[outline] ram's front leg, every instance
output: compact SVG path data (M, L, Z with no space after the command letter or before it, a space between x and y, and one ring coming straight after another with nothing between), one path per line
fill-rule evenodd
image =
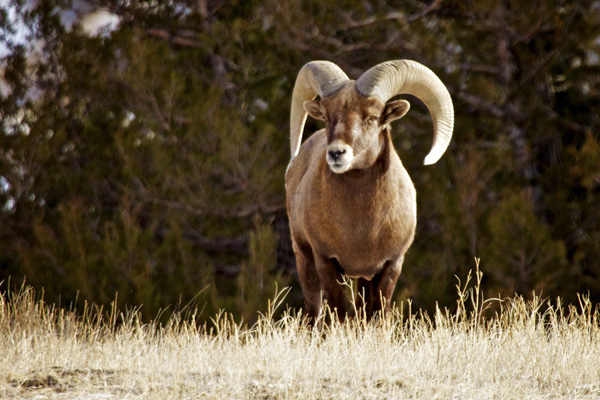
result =
M344 286L342 284L343 279L342 274L336 260L315 255L315 263L320 282L321 289L323 290L323 294L331 310L336 313L340 321L344 320L347 314L347 306Z
M312 248L308 245L302 245L292 237L292 244L296 258L296 262L298 277L305 300L305 312L313 321L317 319L320 313L321 307L321 300L322 296L321 292L319 275L317 273Z
M374 276L370 282L364 279L358 279L358 305L362 308L363 306L368 320L371 319L376 313L383 310L388 311L390 307L394 290L402 269L403 257L395 261L390 261L386 262L381 272Z

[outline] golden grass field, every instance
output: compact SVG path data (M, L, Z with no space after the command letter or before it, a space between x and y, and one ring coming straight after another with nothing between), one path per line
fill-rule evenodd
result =
M255 325L248 327L236 323L225 314L215 316L211 324L196 324L194 314L174 315L166 325L142 324L136 311L125 314L88 309L77 314L48 306L29 288L0 297L0 399L371 399L600 399L600 310L583 297L577 306L564 306L560 301L544 302L537 298L528 302L519 297L503 300L483 300L478 284L481 274L477 272L470 288L468 282L459 285L456 311L439 310L432 316L398 307L385 317L369 323L358 317L344 323L330 322L312 329L297 316L284 313L282 317L273 318L271 312L261 316ZM272 301L271 310L284 305L283 291Z

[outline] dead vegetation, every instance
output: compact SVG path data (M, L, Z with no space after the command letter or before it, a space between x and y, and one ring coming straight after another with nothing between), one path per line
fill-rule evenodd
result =
M392 398L565 399L591 399L600 397L600 310L581 295L579 305L564 305L560 300L546 301L537 296L528 301L519 296L509 299L485 299L480 290L481 273L475 272L475 278L458 283L458 301L452 310L440 308L433 316L411 309L410 303L395 308L385 317L369 322L359 316L342 324L335 321L321 321L319 328L310 328L300 316L291 312L274 317L275 310L283 306L286 290L275 295L269 311L250 327L235 321L226 313L217 314L210 324L198 324L193 310L172 316L167 324L142 323L136 310L127 313L109 312L88 307L77 313L59 309L47 304L29 288L1 295L0 301L0 398L102 399L132 398L157 399L171 398L244 399L388 399Z

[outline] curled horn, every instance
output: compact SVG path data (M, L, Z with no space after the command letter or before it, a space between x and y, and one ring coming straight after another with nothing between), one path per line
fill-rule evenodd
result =
M349 79L345 73L335 64L327 61L313 61L304 65L298 73L293 91L292 99L290 125L291 161L295 158L299 152L302 139L303 130L307 116L307 113L303 106L304 102L308 100L312 100L318 95L322 98L327 97L341 88L342 83Z
M424 161L425 165L434 164L445 152L451 140L454 122L454 114L452 102L449 92L437 76L428 68L417 62L408 60L397 60L382 63L375 66L364 73L357 81L356 87L359 93L365 96L378 96L384 103L394 96L401 94L411 94L420 99L427 107L432 117L434 128L434 136L431 149Z

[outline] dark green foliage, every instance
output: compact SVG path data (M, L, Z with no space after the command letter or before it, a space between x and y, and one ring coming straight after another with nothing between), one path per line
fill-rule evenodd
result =
M456 109L455 137L447 153L435 167L421 166L431 142L432 126L426 109L414 98L412 111L394 126L396 146L417 187L419 216L416 241L407 256L396 299L410 298L426 309L455 301L454 275L464 276L478 256L488 279L483 284L489 295L540 292L574 301L576 292L589 292L595 301L600 301L600 121L598 116L600 69L600 8L597 2L509 1L380 2L279 0L227 2L218 0L193 2L103 2L124 21L118 30L100 37L87 37L79 27L66 32L56 11L64 2L43 1L31 11L16 13L31 29L40 53L33 58L26 45L0 38L7 51L2 62L4 82L0 106L0 279L22 279L46 290L46 299L67 304L77 298L107 305L117 296L122 305L142 305L145 318L154 318L162 308L197 304L207 318L223 306L250 323L276 290L296 281L285 212L283 178L289 155L289 103L295 75L304 63L317 58L335 61L354 79L372 65L388 59L411 58L430 66L449 87ZM1 11L0 31L15 30L6 12ZM288 298L291 305L302 305L298 289ZM320 125L309 120L307 130Z

